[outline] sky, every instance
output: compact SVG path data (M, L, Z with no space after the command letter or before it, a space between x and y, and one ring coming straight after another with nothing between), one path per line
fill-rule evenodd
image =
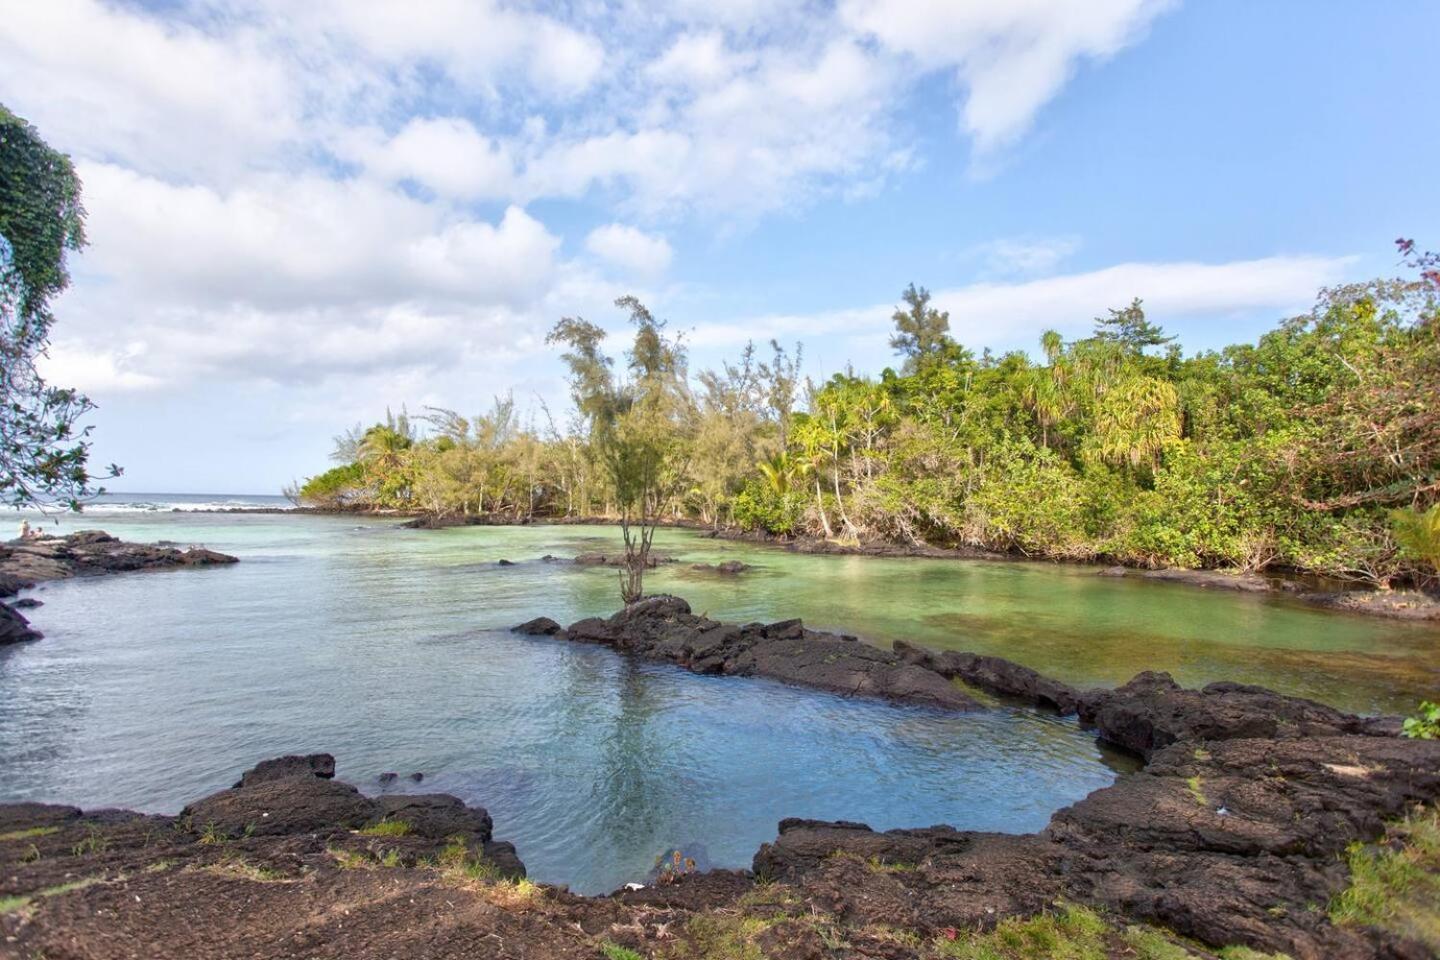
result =
M486 0L151 0L0 0L0 100L73 158L83 183L90 246L74 259L45 370L51 381L83 388L96 403L93 461L126 468L111 490L264 494L327 468L332 435L392 410L444 406L470 415L510 392L523 410L567 405L562 368L544 333L562 316L582 316L609 329L618 354L626 325L613 299L633 292L684 336L697 369L735 357L747 341L803 342L805 371L819 380L844 367L875 374L892 362L889 319L907 283L929 287L959 340L972 348L1033 349L1045 328L1083 337L1096 316L1135 297L1191 351L1256 338L1279 319L1308 309L1322 286L1397 272L1396 236L1437 246L1440 206L1432 171L1440 135L1428 89L1440 3L1355 4L1338 0L840 0L828 3L688 0L507 4Z

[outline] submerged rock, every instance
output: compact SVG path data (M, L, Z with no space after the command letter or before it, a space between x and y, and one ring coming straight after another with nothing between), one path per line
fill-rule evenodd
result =
M526 635L543 635L550 636L558 634L562 631L561 624L547 617L538 617L512 628L514 632Z
M753 568L749 564L736 560L729 560L717 564L703 563L692 564L690 569L697 572L715 573L730 576L736 575Z
M576 565L583 566L602 566L619 568L627 566L627 560L624 554L597 553L578 554L571 562ZM651 552L646 559L646 566L649 570L663 564L669 564L677 562L677 558L664 554ZM560 558L547 557L552 563Z

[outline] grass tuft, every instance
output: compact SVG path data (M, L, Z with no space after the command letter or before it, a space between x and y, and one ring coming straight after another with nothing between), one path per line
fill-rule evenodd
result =
M345 870L356 869L372 869L375 864L370 858L363 854L340 848L331 847L327 849L328 853L336 859L338 867Z
M362 836L381 837L402 837L410 834L413 830L410 824L403 820L395 820L383 819L376 823L362 828L356 832Z
M109 839L97 828L92 826L88 828L88 834L86 838L72 846L72 854L77 857L105 852L109 846Z
M607 941L600 944L600 950L608 960L645 960L644 956L633 950L611 942Z
M1440 808L1419 809L1388 827L1384 842L1375 846L1352 844L1347 852L1350 875L1350 886L1333 900L1329 908L1330 920L1339 925L1376 927L1417 940L1440 953Z
M4 914L17 912L23 909L30 904L31 900L30 896L11 896L9 897L0 898L0 914Z
M200 835L198 842L205 845L222 845L228 842L228 836L213 821L206 824Z
M4 833L0 835L0 842L31 839L47 836L57 833L60 828L53 826L41 826Z
M936 943L937 951L941 956L967 960L1106 960L1109 926L1096 912L1083 907L1068 904L1055 911L1026 918L1008 918L987 933L959 934L953 939L943 938Z
M262 883L288 882L292 879L280 871L241 859L225 859L202 869L215 875L236 877Z

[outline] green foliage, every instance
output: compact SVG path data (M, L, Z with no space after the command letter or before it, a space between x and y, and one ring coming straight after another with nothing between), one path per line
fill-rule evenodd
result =
M600 944L601 951L607 960L644 960L644 956L633 950L607 941Z
M787 489L783 492L777 492L771 482L752 479L733 499L731 506L732 517L737 524L746 529L758 529L774 535L787 536L799 531L809 499L807 494L800 490Z
M797 409L798 361L773 343L774 359L760 362L748 346L737 361L689 378L684 348L632 297L617 302L630 316L635 338L622 363L604 353L604 329L580 319L561 319L549 336L564 352L576 415L562 430L550 416L546 432L519 425L508 399L483 418L432 410L430 436L417 436L404 416L338 438L344 466L309 480L300 494L310 502L419 509L436 514L607 516L621 519L635 557L645 552L656 521L686 517L779 535L920 542L1013 551L1027 556L1163 567L1302 570L1383 587L1400 581L1426 587L1440 574L1440 319L1436 261L1412 254L1420 281L1378 281L1324 291L1312 312L1282 322L1256 342L1186 357L1136 301L1097 320L1095 336L1068 342L1051 330L1040 337L1038 362L1023 353L973 355L950 338L948 317L921 287L903 291L893 344L905 363L873 380L842 373L806 386L803 409ZM640 581L625 570L621 594L638 597Z
M924 287L917 288L913 283L901 295L908 309L897 309L892 318L897 331L890 339L891 348L905 357L906 372L913 373L929 365L955 361L964 357L961 348L949 335L949 314L930 306L931 295Z
M1417 715L1404 719L1402 727L1403 735L1413 739L1424 739L1429 740L1440 739L1440 704L1429 701L1420 702Z
M77 511L84 499L94 494L88 467L90 427L78 428L78 421L95 407L87 398L73 390L50 386L38 373L34 361L47 350L53 320L48 303L68 286L67 253L83 248L85 212L80 199L81 184L68 157L51 149L28 123L0 105L0 439L0 500L14 506L59 506ZM112 465L110 475L120 472Z
M964 960L1104 960L1109 954L1107 947L1108 924L1093 911L1080 906L1067 906L1058 911L1027 918L1010 918L1003 921L990 933L941 939L937 945L939 955Z
M364 466L358 462L335 467L309 479L300 487L299 496L303 503L328 508L336 508L361 499L366 493L366 472Z
M1329 913L1332 922L1343 925L1378 927L1419 941L1433 950L1440 950L1440 809L1419 809L1388 828L1385 842L1375 847L1353 843L1347 852L1351 884L1330 904Z
M397 837L409 835L412 831L411 825L403 820L395 820L383 819L378 822L362 828L357 831L358 835L377 837Z
M1097 318L1095 322L1095 339L1118 344L1127 350L1140 354L1146 347L1167 345L1176 339L1172 336L1166 336L1160 327L1152 323L1146 318L1141 300L1137 297L1126 308L1111 309L1107 317Z
M568 347L563 359L571 373L572 396L588 427L589 437L613 492L622 523L627 562L620 572L622 600L628 604L643 597L643 581L656 522L666 500L678 484L677 467L685 448L689 396L686 378L686 354L680 343L666 334L664 322L657 320L636 298L627 296L617 299L616 306L628 310L636 333L627 358L628 377L617 378L612 371L613 362L601 349L603 330L581 319L564 318L556 324L546 341Z
M1403 509L1390 511L1391 529L1395 540L1403 552L1435 574L1440 574L1440 501L1427 510Z

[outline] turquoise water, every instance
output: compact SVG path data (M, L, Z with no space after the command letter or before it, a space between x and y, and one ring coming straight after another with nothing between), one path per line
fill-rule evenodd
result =
M678 846L717 866L743 866L785 816L857 819L881 828L949 823L965 828L1019 831L1038 829L1054 809L1109 783L1124 762L1107 755L1072 722L1017 708L961 716L845 699L759 681L697 677L673 668L635 664L601 649L515 637L506 628L541 613L565 622L616 607L615 572L539 562L616 544L614 529L557 526L410 531L386 520L102 509L64 528L101 527L130 540L200 543L242 557L234 567L129 575L42 585L32 617L47 639L0 651L0 796L174 812L187 800L228 785L255 760L282 752L334 752L341 777L377 793L379 773L424 771L422 789L451 792L492 811L498 836L514 841L536 878L592 893L642 878L661 851ZM696 610L731 621L803 616L810 625L843 627L881 644L897 638L1004 654L1074 683L1113 683L1145 668L1171 669L1186 682L1245 679L1366 711L1400 709L1440 686L1440 638L1437 631L1319 611L1276 600L1101 578L1087 570L1028 564L809 557L662 530L656 546L692 562L740 558L758 568L734 580L669 566L648 587L686 595Z

